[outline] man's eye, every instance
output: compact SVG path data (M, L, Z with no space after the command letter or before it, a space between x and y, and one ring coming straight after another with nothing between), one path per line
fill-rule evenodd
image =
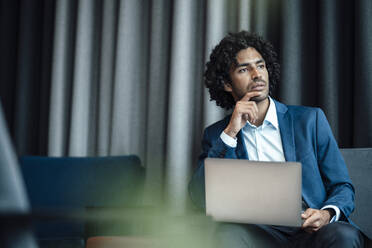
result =
M260 64L259 66L258 64L258 68L263 69L265 68L265 65L264 64Z
M238 72L241 73L246 72L248 70L245 68L240 69Z

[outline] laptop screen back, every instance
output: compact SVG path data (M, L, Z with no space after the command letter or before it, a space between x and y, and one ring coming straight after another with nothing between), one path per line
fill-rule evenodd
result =
M301 189L302 185L301 180L301 164L296 162L263 162L233 159L222 159L206 158L205 163L206 203L206 213L218 221L222 221L242 223L261 224L292 226L301 226Z

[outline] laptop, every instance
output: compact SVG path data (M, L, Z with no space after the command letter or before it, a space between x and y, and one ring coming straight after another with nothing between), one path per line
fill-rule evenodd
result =
M210 216L217 221L237 223L262 224L299 227L302 225L301 213L302 207L302 199L301 192L302 186L301 163L295 162L269 162L253 161L238 159L227 159L207 158L205 161L205 180L206 202L206 214Z

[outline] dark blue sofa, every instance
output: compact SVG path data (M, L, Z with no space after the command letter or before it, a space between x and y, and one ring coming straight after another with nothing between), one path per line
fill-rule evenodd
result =
M20 165L31 206L34 212L46 211L53 214L84 213L92 209L133 208L141 205L142 194L145 172L138 157L132 156L90 157L43 157L32 156L20 158ZM40 247L84 247L86 239L89 235L87 222L83 220L43 220L35 223L35 231ZM126 231L121 230L123 234L131 234L129 225ZM101 233L94 233L95 236Z

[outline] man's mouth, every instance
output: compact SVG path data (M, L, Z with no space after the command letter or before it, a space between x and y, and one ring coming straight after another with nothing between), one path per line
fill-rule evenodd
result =
M251 89L251 91L260 91L265 89L266 83L264 82L257 82Z

